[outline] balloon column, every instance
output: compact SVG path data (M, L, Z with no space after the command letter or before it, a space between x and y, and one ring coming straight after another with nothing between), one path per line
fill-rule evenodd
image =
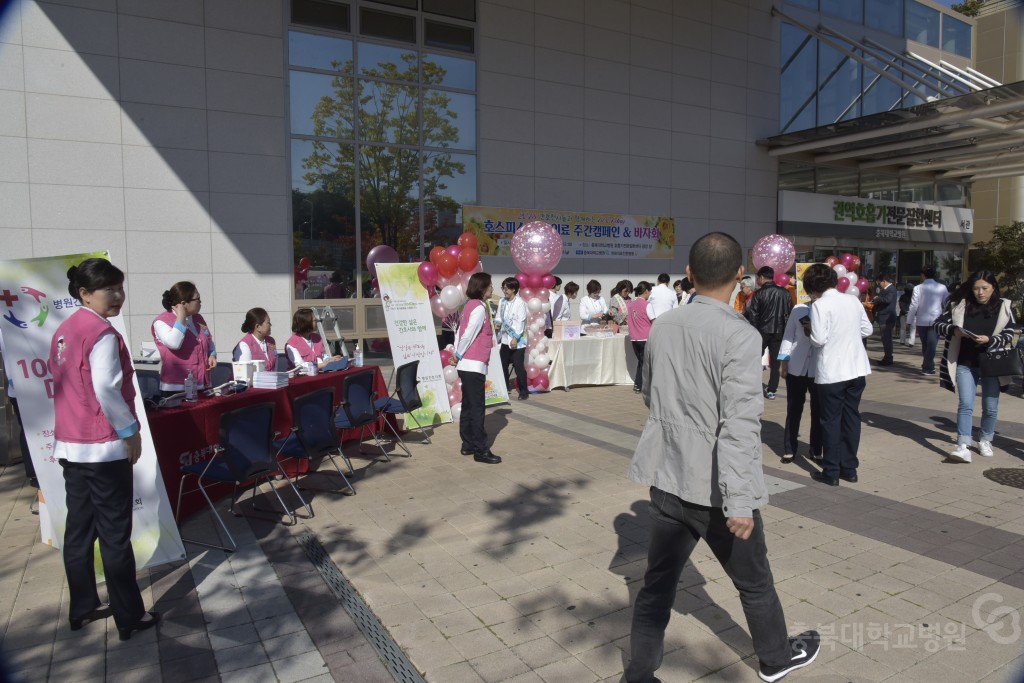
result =
M869 289L869 283L867 279L858 275L856 271L861 265L861 259L853 253L842 253L839 257L829 256L822 261L832 268L838 277L836 288L837 291L850 294L858 297Z
M528 339L525 363L528 380L528 389L532 392L548 391L549 385L549 369L548 340L544 333L546 326L546 316L550 309L550 288L554 286L556 280L551 273L562 257L562 238L549 223L536 221L525 224L517 230L512 240L511 252L514 263L522 271L515 276L521 285L520 295L526 303L528 311L526 330Z

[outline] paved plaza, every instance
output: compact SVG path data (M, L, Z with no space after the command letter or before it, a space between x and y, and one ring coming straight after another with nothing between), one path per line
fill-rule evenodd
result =
M417 672L429 682L618 683L628 651L631 604L646 568L647 490L625 479L626 467L647 416L642 400L627 386L562 390L489 410L486 426L504 463L488 467L460 454L457 428L439 427L429 445L409 436L413 457L377 463L347 447L356 467L357 496L335 494L336 479L321 473L305 480L316 514L292 527L251 518L228 521L242 547L231 555L186 544L190 561L143 572L144 598L165 616L159 627L119 643L112 619L73 633L67 627L67 590L59 553L38 543L38 524L20 466L9 467L0 477L0 642L11 681L346 681L364 683L411 679L392 675L371 638L356 625L379 621ZM958 465L943 457L954 445L956 398L917 372L919 357L900 347L894 367L875 370L864 393L860 483L831 488L811 481L808 460L780 464L785 391L766 405L763 427L765 472L772 498L764 513L770 562L791 633L814 627L823 633L822 652L812 667L791 674L786 681L1020 681L1024 675L1021 611L1024 607L1024 492L984 478L991 468L1024 468L1024 405L1018 385L1002 397L994 457ZM708 549L700 544L682 578L667 638L662 681L757 681L756 664L737 593ZM328 577L333 563L373 613L348 612ZM183 535L214 537L213 520L203 513L188 522ZM310 539L327 554L318 566L310 561ZM881 356L873 338L870 355Z

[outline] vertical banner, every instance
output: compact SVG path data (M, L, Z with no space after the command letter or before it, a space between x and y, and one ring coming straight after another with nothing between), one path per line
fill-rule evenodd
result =
M46 515L41 515L42 539L50 545L59 548L63 538L67 513L62 469L54 456L54 436L53 381L47 362L52 337L58 326L82 305L67 292L67 268L93 257L109 258L109 252L90 253L0 262L0 324L5 344L5 364L15 385L25 433L46 506ZM160 472L146 414L137 381L135 407L141 429L143 454L133 469L134 487L132 543L139 569L185 558L184 550ZM108 319L121 336L127 336L121 315Z
M419 360L417 376L420 382L419 391L423 406L412 413L416 421L411 423L407 414L404 419L408 423L426 425L452 422L452 417L438 347L428 293L419 280L417 263L384 264L379 262L375 267L395 368L412 361Z
M803 285L803 277L806 270L812 263L797 263L795 267L796 278L796 285L797 303L809 304L811 300L805 291Z

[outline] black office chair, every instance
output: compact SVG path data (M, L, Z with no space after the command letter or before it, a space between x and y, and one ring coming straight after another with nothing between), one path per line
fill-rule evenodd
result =
M137 370L136 374L141 396L144 400L149 399L159 399L161 393L160 388L159 372L152 370Z
M233 380L233 367L231 363L218 363L212 370L210 377L210 387L218 387Z
M391 396L379 399L375 403L375 407L382 413L395 415L402 414L407 414L416 425L416 429L423 435L423 443L431 444L430 437L425 428L419 421L414 412L423 406L422 400L418 391L418 370L419 360L415 360L398 367L396 371L396 390ZM388 422L388 427L401 442L401 438Z
M354 470L350 461L342 450L340 438L334 420L334 388L328 387L295 398L292 403L293 422L292 431L287 438L274 441L278 458L304 458L310 460L325 456L329 458L353 496L356 492L354 487L336 462L335 455L341 455L349 470L349 474L354 474ZM313 514L311 507L306 506L311 518Z
M360 452L362 452L362 439L368 430L387 461L391 461L377 432L367 429L371 425L377 423L381 416L380 411L375 407L376 397L374 390L375 370L369 369L350 374L343 378L342 387L343 398L341 404L341 410L336 414L335 425L339 428L349 429L360 428ZM400 440L398 444L405 452L408 458L412 455Z

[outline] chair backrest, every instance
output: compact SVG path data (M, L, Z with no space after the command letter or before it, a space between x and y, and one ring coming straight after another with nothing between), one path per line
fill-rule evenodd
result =
M224 449L222 455L236 482L243 482L277 470L277 465L272 448L273 424L275 405L272 401L251 405L221 414L219 429L220 446Z
M160 388L159 373L151 370L137 370L136 375L141 395L143 399L157 398L160 394Z
M233 380L233 366L229 363L218 363L213 369L211 375L211 387L217 387Z
M275 372L286 372L290 370L288 358L286 354L279 353L277 356Z
M319 457L340 447L340 440L333 420L334 392L333 387L327 387L295 398L292 404L293 425L296 429L296 435L308 457Z
M418 391L418 370L419 360L415 360L400 366L397 370L397 375L396 386L399 399L407 412L410 412L423 406L422 401Z
M350 374L343 378L342 388L343 398L342 406L352 426L359 427L373 423L378 417L378 412L374 406L374 388L375 372L372 368Z

